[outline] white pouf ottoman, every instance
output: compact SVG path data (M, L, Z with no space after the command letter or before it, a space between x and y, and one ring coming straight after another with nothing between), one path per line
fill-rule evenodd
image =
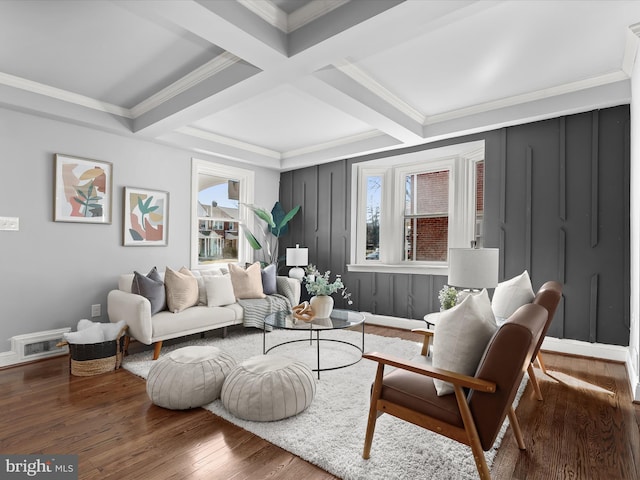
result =
M180 410L197 407L210 403L219 397L226 376L236 365L236 361L228 354L217 347L203 346L191 346L178 349L155 361L151 368L147 379L146 388L149 397L153 403L164 408Z
M302 363L285 357L274 355L261 355L250 358L236 366L227 376L223 385L221 396L222 403L229 412L239 418L254 421L271 421L280 420L297 414L303 411L312 403L316 390L316 385L313 373L309 367Z

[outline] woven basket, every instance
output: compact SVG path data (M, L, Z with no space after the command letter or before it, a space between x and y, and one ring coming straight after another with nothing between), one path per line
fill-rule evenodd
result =
M116 340L107 341L89 344L69 344L66 342L60 342L59 346L68 344L70 353L70 371L73 376L92 376L117 370L121 365L123 354L126 326L119 333Z

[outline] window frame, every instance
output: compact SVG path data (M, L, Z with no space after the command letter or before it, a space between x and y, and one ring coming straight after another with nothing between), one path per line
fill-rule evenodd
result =
M221 266L214 264L200 265L198 259L199 247L198 243L199 223L198 213L199 175L208 175L240 181L239 207L238 212L239 216L238 220L240 224L244 224L253 231L254 225L254 215L249 215L250 210L241 206L254 204L255 184L255 172L249 170L199 159L192 157L191 178L191 199L190 264L192 270L200 270L217 269ZM238 263L253 262L253 251L244 235L238 235Z
M351 256L347 271L444 275L448 275L448 261L426 261L404 260L405 178L407 174L426 173L433 171L449 170L448 241L448 249L452 248L469 247L475 238L476 228L476 218L475 205L476 200L475 171L476 162L484 159L484 140L446 147L416 152L364 162L355 163L352 167L352 204L356 207L352 219ZM378 260L365 260L366 240L366 221L367 179L371 176L381 176L383 181L380 229L380 255Z

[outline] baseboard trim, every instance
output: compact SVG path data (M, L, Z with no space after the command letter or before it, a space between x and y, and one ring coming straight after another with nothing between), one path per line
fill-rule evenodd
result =
M592 343L567 339L560 339L552 337L546 337L541 348L548 351L572 355L589 357L626 363L630 357L629 351L628 347L606 344ZM416 328L426 327L426 323L422 320L409 319L375 314L368 312L364 312L366 324L370 324L410 330Z

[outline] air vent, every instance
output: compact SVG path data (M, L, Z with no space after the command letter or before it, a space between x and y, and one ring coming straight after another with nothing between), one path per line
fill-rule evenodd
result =
M21 363L38 359L67 354L69 350L67 346L57 347L57 345L63 338L63 334L70 331L70 327L61 329L45 331L15 336L11 338L11 343L12 351L3 353L0 361L0 365Z
M62 354L66 353L64 347L57 347L56 345L60 342L61 338L57 338L59 339L39 341L34 343L24 344L23 357L26 358L32 356L42 356L43 354L58 353Z

